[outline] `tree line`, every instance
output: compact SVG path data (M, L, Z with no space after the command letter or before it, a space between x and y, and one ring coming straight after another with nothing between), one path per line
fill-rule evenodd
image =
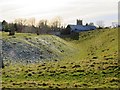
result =
M19 18L14 20L14 22L10 23L6 22L8 21L3 20L2 23L2 31L9 32L9 35L13 35L16 33L14 32L23 33L36 33L38 35L44 33L48 33L52 31L54 32L59 31L64 29L64 26L62 26L62 18L58 16L56 17L55 17L50 21L49 21L46 19L42 19L37 22L39 23L36 23L36 19L34 18L25 19L27 18ZM105 26L104 21L100 20L96 22L96 24L98 27L98 29L102 29L106 27ZM112 27L116 27L119 25L115 22L112 22ZM94 26L94 23L91 22L88 24L87 22L86 25L88 25Z
M51 20L53 21L49 21L46 19L42 19L38 21L38 22L37 24L35 18L26 19L24 18L15 19L14 22L10 23L6 22L8 21L3 20L2 23L2 31L9 32L9 35L14 35L16 31L17 32L20 33L24 33L26 29L26 32L36 33L38 35L41 33L46 33L50 31L56 31L61 29L62 27L61 22L62 24L61 20L63 20L59 17L56 17Z

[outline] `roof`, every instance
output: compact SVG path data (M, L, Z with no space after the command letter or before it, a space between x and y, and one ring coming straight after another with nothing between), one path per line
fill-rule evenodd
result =
M71 29L71 31L79 32L82 31L95 30L97 28L94 26L89 26L91 25L86 26L82 25L68 25Z

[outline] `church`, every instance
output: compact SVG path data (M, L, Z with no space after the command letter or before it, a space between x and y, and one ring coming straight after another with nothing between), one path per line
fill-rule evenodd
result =
M71 24L67 25L66 29L62 32L64 32L64 34L71 34L73 32L77 32L78 33L84 31L95 30L97 28L93 25L87 25L89 24L83 25L82 21L83 22L82 20L77 20L77 24L75 25L69 25Z

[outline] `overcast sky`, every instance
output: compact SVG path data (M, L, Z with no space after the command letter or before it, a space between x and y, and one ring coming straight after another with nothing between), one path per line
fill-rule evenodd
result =
M14 19L19 18L26 18L35 17L37 20L42 19L48 19L48 20L56 16L60 16L62 19L63 24L74 24L76 23L76 19L83 19L84 21L84 23L89 22L95 22L96 24L96 21L102 20L104 21L106 25L111 25L111 22L117 22L118 8L118 1L120 0L0 0L0 21L5 20L9 22L14 21Z

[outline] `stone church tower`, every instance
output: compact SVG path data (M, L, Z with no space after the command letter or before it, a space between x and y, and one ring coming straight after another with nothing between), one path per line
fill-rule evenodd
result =
M84 21L77 19L77 25L83 25L82 21L83 22Z

